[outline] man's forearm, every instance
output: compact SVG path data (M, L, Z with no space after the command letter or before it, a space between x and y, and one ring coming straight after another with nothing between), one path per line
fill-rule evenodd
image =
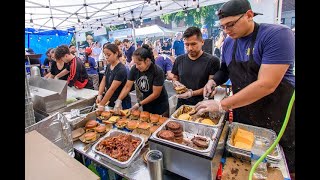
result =
M228 69L226 65L226 63L222 63L220 68L218 72L215 73L213 79L215 82L217 86L222 84L226 82L227 82L227 81L229 78L229 74Z
M238 93L233 94L233 95L226 98L221 101L222 108L225 110L238 108L241 107L251 104L264 97L272 93L272 91L270 91L270 89L262 85L263 82L256 81L254 82L238 92Z
M203 88L197 90L193 90L193 91L192 95L195 96L203 95Z
M60 72L60 73L55 76L55 78L60 78L68 74L69 72L69 71L65 69Z

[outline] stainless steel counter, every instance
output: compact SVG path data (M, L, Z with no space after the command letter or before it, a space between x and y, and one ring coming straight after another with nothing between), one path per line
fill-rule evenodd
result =
M86 157L107 168L124 177L128 179L142 180L140 179L149 180L150 176L146 165L143 160L142 155L147 149L148 148L143 148L140 153L140 156L139 156L133 161L129 167L125 168L121 168L110 163L100 158L100 156L95 153L91 148L86 152L83 151L85 144L79 140L75 142L74 143L74 150L80 153Z
M125 168L121 168L110 163L100 158L99 154L98 156L91 148L86 152L82 149L87 145L83 143L79 140L74 142L73 146L75 151L90 159L106 168L111 170L120 175L128 179L139 180L143 179L144 180L149 180L150 178L149 172L146 164L144 163L142 155L147 149L146 147L142 149L139 156L133 161L129 167ZM217 148L220 152L225 150L225 143L227 138L228 132L228 122L226 122L222 130L221 134ZM290 179L289 172L285 161L283 160L278 164L272 166L279 168L283 174L284 177ZM171 179L176 179L178 178L169 177L174 175L165 175L164 179L166 180ZM217 152L218 156L214 156L214 162L216 158L221 159L222 152L218 154ZM216 165L212 167L216 167L212 170L213 175L214 173L215 175L217 170ZM282 156L284 159L284 155L282 149L281 147ZM216 176L212 178L215 180Z
M73 146L75 151L103 166L128 179L141 180L141 179L145 180L149 180L150 178L149 172L146 164L144 163L142 155L147 149L146 147L142 149L139 156L133 161L129 167L125 168L121 168L110 163L100 158L99 154L98 156L91 148L86 152L82 150L86 144L83 143L79 140L74 142ZM219 141L218 148L223 150L226 139L227 131L225 130L221 133L221 137ZM171 175L165 175L164 179L178 179L169 176L175 176L170 174ZM221 155L217 158L221 159L222 152ZM215 171L218 169L214 169ZM228 128L223 128L226 129Z

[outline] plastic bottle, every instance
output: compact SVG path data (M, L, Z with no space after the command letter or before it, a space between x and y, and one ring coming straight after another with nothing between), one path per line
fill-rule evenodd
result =
M260 157L265 153L268 148L268 142L265 140L261 138L257 137L255 137L255 140L253 146L251 150L251 165L253 166ZM267 164L266 157L258 166L256 169L256 170L253 175L255 179L267 179Z

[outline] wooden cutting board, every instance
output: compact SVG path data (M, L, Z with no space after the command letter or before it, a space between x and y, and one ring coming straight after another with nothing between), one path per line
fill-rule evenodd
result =
M248 180L249 175L251 168L251 163L247 161L243 161L235 158L233 157L227 157L226 160L224 167L223 166L222 180ZM272 168L268 167L268 175L267 179L270 180L283 180L284 178L280 170L275 168Z

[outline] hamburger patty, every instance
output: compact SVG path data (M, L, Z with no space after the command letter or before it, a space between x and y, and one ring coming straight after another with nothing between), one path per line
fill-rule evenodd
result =
M183 141L183 137L177 137L177 139L176 137L174 141L177 143L181 144Z
M171 130L177 130L182 127L180 123L171 121L172 122L168 122L166 125L167 128Z
M169 128L167 129L169 130L176 134L182 133L183 129L182 131L182 127L178 128L180 129L173 130Z
M182 137L183 135L182 131L181 133L174 133L174 137Z
M158 132L158 136L163 139L169 140L173 140L174 138L174 133L168 130L161 130Z
M199 147L203 148L207 148L209 144L206 139L206 138L199 137L195 137L190 140L194 143L192 144L194 144Z

